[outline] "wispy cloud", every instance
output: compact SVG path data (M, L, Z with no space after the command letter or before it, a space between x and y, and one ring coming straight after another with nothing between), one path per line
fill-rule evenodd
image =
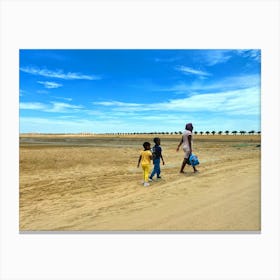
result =
M62 113L71 111L72 112L78 112L84 107L79 105L74 105L66 103L60 102L52 102L52 108L48 109L47 112L49 112Z
M23 110L43 110L47 108L43 103L33 102L22 102L19 104L19 108Z
M239 55L243 57L250 58L258 62L260 62L261 58L261 51L258 49L244 49L242 50L236 50L236 51Z
M171 100L165 103L157 104L162 110L196 112L218 112L230 114L240 114L244 115L255 114L259 113L260 107L260 92L258 87L253 88L239 90L224 92L204 94L193 95L187 98Z
M207 92L212 92L227 91L237 89L242 89L259 86L260 88L260 76L257 74L253 74L249 75L231 76L223 79L208 81L205 83L201 80L190 83L181 82L174 85L170 87L154 87L154 91L169 91L178 92L182 94L188 94L194 92L198 92L202 93Z
M22 131L31 132L35 131L34 132L54 133L58 133L65 132L63 133L83 132L88 131L88 128L91 123L85 120L75 120L70 119L70 120L65 119L37 117L21 117L20 120L20 126L22 130Z
M37 81L37 83L41 84L46 88L50 89L62 87L62 84L56 83L57 82L42 81Z
M133 104L115 101L105 102L97 102L92 104L108 107L110 110L110 114L117 112L136 112L140 113L149 111L152 115L156 112L204 112L202 113L211 112L220 112L230 114L240 114L247 115L260 113L260 92L259 87L255 87L251 88L224 92L203 94L191 95L190 97L178 99L172 99L166 102L146 104Z
M41 76L46 77L62 79L67 80L99 80L102 78L101 77L94 75L85 75L80 73L70 72L64 73L64 71L62 70L54 70L56 71L46 69L42 69L35 67L21 67L20 70L21 71L29 74Z
M67 101L71 101L74 99L66 97L52 96L53 98Z
M92 104L97 105L105 106L109 106L126 107L130 107L128 108L134 107L138 107L142 106L142 104L132 103L128 103L116 101L103 101L99 102L92 102Z
M212 50L210 51L204 51L202 57L200 57L201 61L205 63L208 66L213 66L219 64L225 63L233 56L230 54L231 50Z
M208 66L212 66L228 62L236 53L241 56L243 57L250 58L253 60L260 62L261 55L260 50L256 49L242 49L238 50L226 49L224 50L214 50L204 51L203 54L198 56L198 59L205 63Z
M116 119L115 120L111 119L104 123L103 119L98 121L94 120L79 118L74 118L66 119L58 118L30 117L20 117L20 126L22 131L27 132L60 133L70 133L93 132L108 132L127 131L131 128L131 124L126 122L122 120ZM144 125L142 130L144 132Z
M83 107L84 106L77 105L73 105L68 103L58 102L52 102L49 104L34 102L21 102L20 105L20 109L23 110L37 110L45 112L56 113L63 113L72 112L70 113L79 112Z
M210 76L211 74L207 72L191 68L192 67L186 67L188 66L179 65L181 66L176 66L175 69L183 73L183 74L190 75L206 76Z

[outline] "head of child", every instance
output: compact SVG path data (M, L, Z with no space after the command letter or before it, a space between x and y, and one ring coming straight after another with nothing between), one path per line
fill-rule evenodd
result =
M153 140L156 145L160 145L160 138L156 137L157 138L153 138L155 139Z
M150 146L151 146L149 142L144 142L143 144L144 150L150 150Z

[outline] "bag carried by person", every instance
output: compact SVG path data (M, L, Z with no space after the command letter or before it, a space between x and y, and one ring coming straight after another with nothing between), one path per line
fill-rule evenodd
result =
M195 166L199 164L199 161L196 155L192 154L191 154L188 159L187 162L188 165Z

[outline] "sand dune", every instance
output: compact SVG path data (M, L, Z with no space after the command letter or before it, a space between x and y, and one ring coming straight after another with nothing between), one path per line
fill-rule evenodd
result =
M175 152L180 136L161 137L163 153L166 163L162 168L162 179L152 183L150 187L142 187L142 169L136 167L143 140L152 141L153 136L146 135L131 137L117 137L113 139L103 136L61 138L59 143L56 137L22 137L20 149L20 231L27 231L174 231L257 231L261 230L260 159L259 136L239 136L238 139L231 136L217 137L195 137L194 150L200 160L199 173L195 175L190 167L186 167L187 174L178 174L183 156L183 151Z

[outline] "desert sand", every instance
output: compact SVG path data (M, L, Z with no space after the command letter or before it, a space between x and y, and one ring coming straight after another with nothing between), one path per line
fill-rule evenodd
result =
M261 231L261 188L260 135L254 135L198 135L194 136L194 144L193 151L200 159L199 173L195 174L190 166L185 167L186 174L178 174L183 158L183 151L175 152L181 135L142 135L119 136L93 135L89 136L53 135L20 135L19 231L26 231L127 231L131 232L162 231L172 232L185 231ZM162 179L151 183L150 187L142 187L142 169L136 167L143 141L152 141L154 136L159 136L166 165L161 165Z

